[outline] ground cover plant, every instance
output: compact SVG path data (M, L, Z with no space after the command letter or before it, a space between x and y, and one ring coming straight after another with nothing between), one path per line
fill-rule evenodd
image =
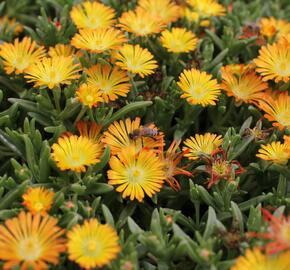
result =
M210 0L134 0L130 1L116 0L90 1L64 0L7 0L0 3L0 269L52 269L175 270L227 270L290 270L290 168L290 95L290 6L287 0L222 1Z

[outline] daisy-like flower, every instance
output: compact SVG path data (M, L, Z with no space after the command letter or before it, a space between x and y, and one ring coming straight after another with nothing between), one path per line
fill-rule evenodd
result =
M126 12L125 11L119 19L119 23L118 26L119 26L124 30L128 32L130 32L137 36L145 36L158 33L161 32L161 31L164 26L164 24L154 17L152 17L150 13L149 14L146 10L139 8L138 8L134 11L130 10Z
M276 83L280 81L288 82L290 77L290 43L285 40L285 42L276 43L271 45L271 44L264 46L260 49L258 58L254 59L254 62L257 66L256 70L263 76L264 81L270 80L274 80Z
M86 172L86 166L90 166L99 162L103 151L103 147L101 143L95 143L90 139L86 137L68 134L59 138L57 142L52 145L52 157L55 162L60 170L70 170L78 172Z
M280 164L284 165L287 164L289 157L290 159L289 149L287 144L282 144L282 143L278 141L279 142L273 142L269 144L265 145L262 145L260 149L259 148L258 153L256 156L264 160L271 161L274 163Z
M23 205L33 214L40 214L44 217L50 209L53 203L54 193L54 192L49 190L42 187L36 187L34 188L29 188L22 197L23 199Z
M71 46L70 45L58 44L53 47L50 47L48 53L50 57L61 56L67 57L68 56L72 56L74 55L76 50Z
M147 12L154 18L165 24L176 21L180 16L181 14L181 8L172 1L168 0L139 0L138 2L138 6Z
M26 75L23 77L27 78L29 83L32 82L34 83L34 87L40 87L45 86L52 89L63 84L67 85L71 84L71 81L80 77L81 76L77 73L81 70L79 64L74 64L72 57L68 56L69 57L59 56L54 56L56 57L46 58L46 57L32 65L26 70Z
M127 41L125 37L124 33L119 30L112 28L102 28L100 29L92 30L88 29L84 29L80 30L80 33L75 34L71 41L71 44L78 49L82 49L97 53L101 53L113 49L118 49L123 43Z
M115 12L113 9L100 3L96 1L92 2L90 1L86 1L81 4L77 5L73 7L70 13L70 15L75 25L80 29L90 29L94 30L100 28L106 28L112 26L114 22Z
M102 125L99 125L94 122L84 121L79 121L76 126L79 132L80 136L88 138L94 142L96 142L100 143L101 134L100 134L102 127Z
M286 251L290 249L290 215L287 217L282 214L278 215L280 216L275 216L265 209L262 209L263 215L265 220L268 224L268 227L266 232L260 233L254 233L255 237L270 240L270 242L267 242L263 248L264 248L267 254L274 254L282 251Z
M234 265L232 266L230 270L268 270L272 269L279 270L288 270L290 267L290 259L289 261L290 252L286 252L281 254L277 256L268 256L262 253L258 248L254 248L253 250L247 249L244 256L239 256L236 261Z
M273 17L269 17L271 18L261 18L260 22L259 23L260 29L260 33L264 36L268 38L272 38L275 35L279 38L284 35L290 34L290 23L285 20L280 20Z
M60 253L64 252L66 248L65 245L65 240L63 237L64 231L60 228L57 225L58 220L47 215L42 218L39 214L33 215L30 213L21 212L17 217L6 220L4 224L0 226L0 260L4 261L3 269L6 270L12 269L15 267L20 267L20 269L34 269L41 270L48 269L48 264L56 265L59 261Z
M159 150L163 145L163 135L158 133L158 129L153 125L149 128L155 131L153 132L158 134L155 136L140 136L133 138L132 134L136 131L142 131L143 128L140 124L141 119L138 117L133 120L127 118L125 121L121 120L118 122L116 121L108 127L108 131L104 132L104 136L102 140L104 144L110 146L111 154L115 155L120 152L124 149L131 148L133 145L138 152L143 148L154 150Z
M199 14L199 16L205 17L218 16L224 16L226 11L224 7L215 0L202 0L204 1L196 0L187 0L187 2L193 9L193 10Z
M118 67L112 67L109 65L102 65L98 64L85 71L88 75L88 84L98 89L101 93L103 99L105 103L116 100L119 96L126 97L130 89L130 85L129 80L130 80L125 71L121 71Z
M0 45L0 55L3 59L4 69L7 74L11 74L15 71L16 74L20 74L26 71L28 67L29 67L33 64L38 61L45 56L45 52L44 47L38 47L35 41L33 41L28 37L24 37L22 41L20 41L17 39L12 43L8 43L4 42L4 43Z
M110 263L110 262L116 258L121 249L118 242L119 238L116 232L110 225L106 224L100 224L97 219L91 219L89 220L85 220L83 225L78 224L71 229L67 234L68 242L67 244L68 248L69 259L79 264L83 268L88 269L99 268Z
M212 75L205 73L207 72L202 72L196 69L192 68L191 70L184 70L179 77L177 84L183 92L180 98L185 98L190 104L195 105L199 104L204 107L210 105L215 105L218 98L221 93L220 89L220 85L218 83L216 79L212 79Z
M13 31L14 34L17 35L23 31L23 27L20 23L16 22L16 20L15 18L9 19L8 16L2 16L4 17L0 17L0 27L1 29L5 29L5 33L12 31Z
M274 122L273 125L277 127L281 130L282 130L287 127L289 128L290 126L290 96L288 96L287 92L282 92L276 97L275 97L271 94L267 93L263 95L259 101L259 108L266 112L265 116L269 121Z
M243 72L236 72L231 69L231 66L226 66L221 69L222 73L222 77L223 81L222 80L221 88L226 92L228 96L234 96L237 102L254 103L260 98L262 92L268 88L267 83L263 82L260 77L256 75L255 71L251 69L247 69Z
M103 102L102 94L99 88L94 87L96 86L85 84L87 83L82 83L76 92L76 95L80 102L84 105L89 107L90 109L97 106L99 102Z
M147 149L143 149L137 153L135 147L129 147L131 148L124 149L116 156L112 156L109 163L111 169L108 172L108 183L112 185L119 185L116 189L117 192L121 192L123 198L128 197L132 200L137 199L140 203L145 196L145 194L151 197L157 192L159 192L165 179L164 164L153 151Z
M145 48L145 49L141 48L137 43L137 45L125 44L119 50L119 51L114 54L114 58L116 59L116 65L120 66L122 70L126 70L134 74L139 74L140 77L143 78L148 75L152 74L157 67L157 61L155 60L154 59L152 54Z
M176 178L174 177L177 175L185 175L189 177L193 176L192 175L189 171L185 171L186 167L178 167L183 157L188 151L182 151L178 152L178 149L181 141L176 141L174 140L169 147L164 153L162 150L162 153L160 157L164 164L165 177L165 181L176 191L180 191L180 185Z
M161 33L161 37L160 39L162 46L166 48L169 52L178 53L180 53L192 51L196 49L197 41L195 34L190 31L188 31L184 28L172 28L170 31L166 30Z
M205 135L201 135L197 134L193 137L191 137L185 140L184 143L183 151L185 152L184 156L189 158L191 160L195 160L199 159L202 155L210 156L222 143L222 136L214 134L208 133L203 134Z

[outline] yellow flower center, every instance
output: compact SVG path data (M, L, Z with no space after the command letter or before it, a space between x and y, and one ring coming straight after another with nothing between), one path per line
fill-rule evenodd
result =
M217 175L222 176L226 175L227 173L227 166L226 162L220 162L216 161L218 162L214 162L212 166L212 169Z
M97 257L101 253L102 247L101 245L98 241L90 239L90 240L85 241L84 250L84 254L86 254L88 256L92 256Z
M288 110L289 111L284 111L279 113L279 114L276 115L277 122L281 123L283 126L287 126L290 125L290 111Z
M44 208L43 204L41 202L37 202L35 203L33 209L34 207L35 211L39 212L40 211Z
M143 182L143 175L144 175L143 171L138 168L131 168L128 173L129 182L134 183L138 183Z
M276 67L276 71L279 75L284 76L289 76L290 74L290 66L288 62L286 61L288 60L282 60L278 62Z
M203 88L200 86L195 86L191 89L191 93L194 98L199 100L204 98L205 94Z
M37 260L40 256L42 252L42 247L37 238L32 236L31 237L21 240L23 241L20 240L18 248L18 251L19 257L26 261L33 261Z
M89 103L93 102L94 99L92 95L87 95L86 97L86 101Z
M61 78L59 73L54 70L52 70L51 72L50 70L50 75L48 79L49 82L53 82L57 83L57 82L61 81Z

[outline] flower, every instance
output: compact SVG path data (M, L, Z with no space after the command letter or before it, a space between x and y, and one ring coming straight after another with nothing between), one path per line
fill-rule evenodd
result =
M84 105L90 107L88 108L96 107L99 102L103 102L102 94L100 90L92 85L89 85L85 83L82 83L76 92L76 95L81 103Z
M172 1L168 0L139 0L138 3L138 7L139 7L144 10L151 15L152 18L154 18L162 23L167 24L175 21L180 17L181 13L180 7L175 4Z
M14 43L8 43L4 42L4 43L0 45L0 55L4 60L4 69L7 74L11 74L15 71L16 74L20 74L25 72L29 66L31 66L34 62L38 61L45 56L45 52L44 47L37 47L36 42L31 40L32 39L28 37L24 37L22 41L19 41L19 38L15 39Z
M73 7L70 13L70 15L75 25L80 29L91 29L93 30L101 28L106 28L111 26L114 22L115 13L113 9L103 4L96 1L92 2L88 1L86 1L81 4L74 6Z
M5 270L11 269L18 266L21 269L34 269L41 270L48 269L48 264L58 264L60 253L65 251L65 240L62 236L64 231L56 225L58 220L47 215L42 217L38 214L34 215L22 211L17 217L6 220L4 224L0 225L0 260L5 261L3 268Z
M93 218L95 219L85 220L83 225L76 224L67 234L68 242L67 244L68 248L69 259L76 262L83 268L87 269L91 269L97 267L101 267L110 263L114 259L115 259L120 251L120 245L118 244L119 238L116 232L110 225L106 224L100 224L97 219Z
M63 171L66 170L70 170L78 172L85 172L85 166L89 166L97 163L100 161L100 157L102 153L103 148L101 144L93 142L93 141L86 137L69 134L60 137L57 142L52 145L52 158L56 163L59 169Z
M260 233L255 233L255 236L262 239L270 240L270 242L267 242L263 248L264 248L267 254L274 254L282 251L286 251L290 249L290 215L287 217L282 214L278 216L273 215L268 211L266 209L262 209L263 215L265 220L268 224L268 227L266 232Z
M222 73L222 77L223 81L222 80L221 88L226 92L228 96L234 96L237 102L241 101L247 103L256 103L260 97L262 92L268 88L267 83L263 82L253 69L247 69L242 72L236 72L231 69L231 66L226 66L221 69Z
M123 198L128 197L132 200L137 199L140 203L143 199L146 193L150 198L157 192L159 192L165 179L164 164L152 150L142 149L138 153L134 146L123 150L116 156L112 156L109 163L111 169L108 172L108 183L112 185L118 185L116 191L121 192Z
M46 57L32 65L26 70L26 74L24 77L28 79L28 82L34 82L34 87L39 87L46 86L50 89L53 89L54 87L58 87L62 84L71 85L71 81L80 77L81 76L77 73L81 70L79 64L74 64L71 56L66 57L62 56L53 56L55 57L48 58Z
M256 156L264 160L271 161L274 163L285 165L287 164L288 160L290 157L290 155L288 151L289 147L287 144L283 144L280 142L275 142L275 141L271 143L266 145L262 145L260 149L259 148L258 153Z
M39 213L43 216L45 216L50 209L52 204L53 204L54 192L49 190L42 187L36 187L34 188L29 188L22 197L23 199L23 205L34 215Z
M119 19L119 23L118 26L119 26L124 30L128 32L130 32L136 35L137 36L147 36L147 35L159 33L164 26L164 24L154 17L149 13L145 10L140 8L138 8L134 11L130 10L126 12L125 11Z
M72 46L68 45L61 44L57 44L53 47L50 47L48 53L50 57L61 56L67 57L68 56L73 56L75 54L75 50Z
M286 35L290 33L290 23L285 20L280 20L273 17L269 17L271 18L261 18L261 19L259 23L260 29L261 34L266 37L271 38L275 35L277 35L277 38L279 38L284 35Z
M71 44L78 49L82 49L97 53L101 53L113 49L118 49L121 44L127 40L124 35L120 30L109 28L105 29L104 28L100 29L93 30L87 29L80 30L80 33L75 34L71 41Z
M171 30L172 31L166 30L161 33L161 37L160 39L162 46L166 48L169 52L178 53L187 52L192 51L196 49L197 41L195 34L190 31L188 31L184 28L176 28L176 27L171 29Z
M265 81L270 80L274 80L276 83L280 81L288 82L290 77L290 44L285 38L285 42L276 43L271 45L271 44L264 46L260 49L258 58L254 59L254 63L256 64L257 68L256 67L257 72L261 74L263 77L262 79Z
M20 23L16 22L16 20L15 18L9 19L8 16L2 16L4 17L0 17L0 28L5 30L4 34L8 33L12 31L15 35L17 35L23 31L23 27Z
M258 107L267 113L264 116L270 121L275 123L272 125L277 127L281 130L282 130L287 127L289 128L290 126L290 96L286 93L288 92L281 92L283 93L279 93L277 97L274 97L274 95L270 93L266 93L262 96L261 96Z
M227 153L221 148L218 148L218 149L213 152L212 152L210 157L203 157L206 162L205 169L204 171L208 173L211 176L208 182L208 188L212 188L212 185L216 184L221 180L226 180L230 182L234 180L236 176L244 172L243 168L238 161L235 160L229 161L227 157Z
M247 249L244 256L239 256L236 261L234 265L231 268L231 270L265 270L273 269L278 270L288 270L290 266L289 255L290 257L290 252L286 252L281 254L277 256L268 256L262 253L258 248L254 248L253 250Z
M192 174L184 169L187 167L178 167L178 166L181 161L183 156L189 151L185 150L187 151L176 152L179 146L181 141L176 141L174 140L169 147L166 152L161 151L163 152L162 153L160 157L164 164L165 177L165 181L176 191L180 191L180 185L179 183L174 176L179 175L185 175L191 178Z
M94 142L96 142L100 143L101 134L100 134L102 127L103 126L95 123L96 122L84 121L78 121L76 126L79 132L80 136L88 138Z
M118 122L116 121L108 127L108 130L104 132L104 136L102 142L107 145L110 146L111 154L115 155L125 149L129 148L133 146L139 151L143 148L154 150L160 149L163 145L163 134L158 134L158 129L153 125L149 128L154 131L158 135L150 136L139 136L135 138L131 138L134 131L140 131L144 128L140 124L141 119L137 116L133 121L129 117L125 121L121 120Z
M195 0L187 0L187 2L199 15L204 17L219 16L224 16L226 11L224 7L221 5L215 0L201 0L203 1Z
M220 87L216 79L212 79L212 75L205 73L207 72L202 72L196 69L192 68L191 70L184 70L179 77L177 84L183 92L180 98L184 98L193 105L199 104L204 107L210 105L215 105L221 92Z
M195 160L199 159L202 155L206 155L208 156L212 154L222 143L222 136L214 134L208 133L206 133L203 135L196 134L193 138L192 136L184 141L184 145L183 150L185 152L184 156L189 158L191 160Z
M99 89L102 97L105 103L116 100L119 96L126 97L130 89L129 77L125 71L121 71L118 67L112 67L109 65L102 65L98 64L85 71L89 75L87 80L89 85Z
M117 60L115 64L119 66L124 70L126 70L134 74L139 74L141 78L143 78L148 75L154 73L154 69L157 68L157 62L153 59L153 55L145 48L145 49L141 48L137 43L137 45L125 44L120 48L118 52L115 53L114 58Z

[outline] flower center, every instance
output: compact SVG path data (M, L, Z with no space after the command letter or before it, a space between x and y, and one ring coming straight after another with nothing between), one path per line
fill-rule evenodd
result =
M42 247L36 237L31 236L31 237L24 239L23 240L19 242L18 251L19 256L24 260L27 261L33 261L37 260L40 256L42 252Z
M102 248L101 244L97 241L92 239L85 241L84 249L84 253L88 256L95 256L93 257L99 256L99 255L101 252Z
M36 202L34 205L34 209L38 212L42 210L44 208L42 203L40 202Z
M281 123L283 126L287 126L290 125L290 111L288 110L286 111L284 111L276 115L277 122Z
M285 60L283 60L279 62L276 67L276 71L279 75L284 76L289 76L290 74L290 67L289 63Z
M131 168L128 173L129 182L134 183L139 183L143 181L143 177L144 175L143 171L138 168L134 167L136 168Z
M220 176L224 176L228 173L227 172L228 167L225 161L215 161L212 166L212 169L214 173Z

